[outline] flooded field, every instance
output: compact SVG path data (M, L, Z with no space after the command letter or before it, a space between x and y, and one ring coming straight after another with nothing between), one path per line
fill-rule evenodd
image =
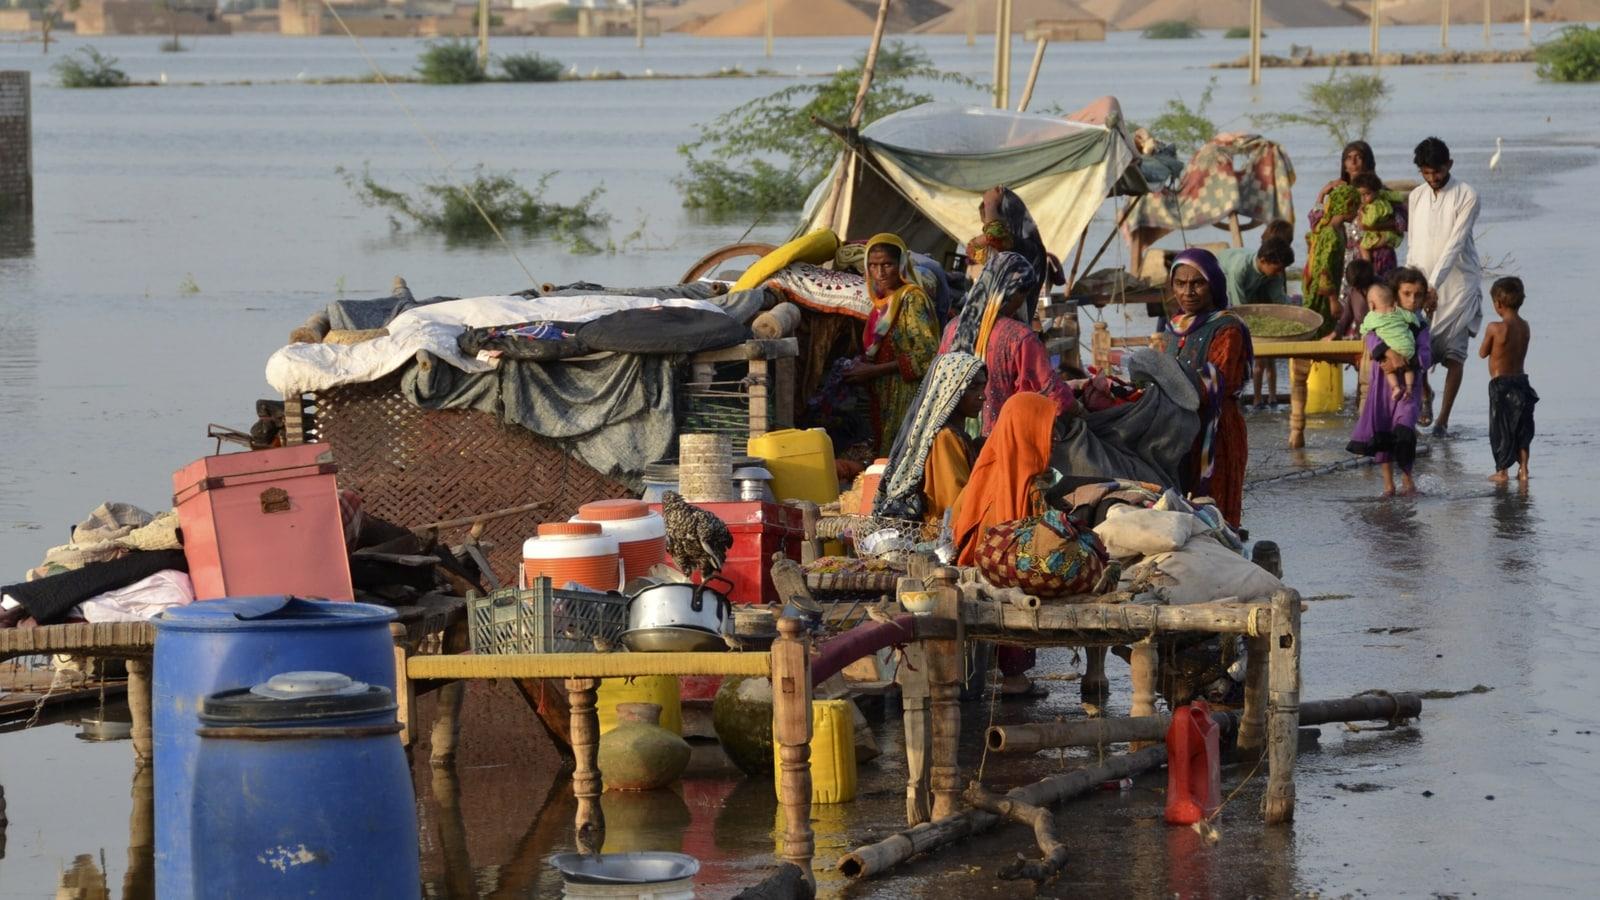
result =
M1587 450L1600 440L1600 388L1587 362L1600 325L1594 304L1593 198L1600 192L1600 92L1537 82L1529 65L1386 69L1394 95L1370 136L1383 176L1411 177L1410 148L1424 135L1441 135L1483 200L1478 242L1486 261L1527 281L1535 348L1527 366L1541 397L1530 487L1490 486L1485 368L1471 360L1449 440L1435 440L1418 469L1425 497L1384 502L1371 469L1261 485L1245 494L1246 526L1283 547L1287 580L1312 601L1305 617L1304 698L1335 698L1364 690L1485 691L1429 701L1418 727L1383 732L1323 726L1319 747L1300 756L1297 822L1283 830L1260 827L1261 773L1228 770L1219 845L1161 823L1163 779L1073 802L1056 814L1073 862L1041 896L1172 895L1565 896L1599 876L1600 747L1592 685L1600 681L1600 620L1593 618L1600 500ZM380 178L405 185L441 174L412 121L377 85L302 85L295 78L361 74L362 62L348 40L201 37L187 54L158 54L158 38L96 39L136 79L280 84L61 91L33 45L0 44L0 67L34 70L36 216L0 224L0 580L17 579L84 514L107 498L165 508L173 469L211 450L206 423L248 424L267 356L312 309L338 296L378 296L398 273L421 295L517 291L528 281L503 248L391 232L384 214L362 206L333 170L366 165ZM396 88L407 108L459 170L555 171L553 197L571 200L600 183L618 235L643 223L643 244L618 255L574 256L546 242L519 242L518 251L540 281L671 282L704 251L740 238L750 218L718 224L688 217L672 184L694 124L791 81L765 78ZM69 722L0 734L0 775L11 825L0 833L0 897L52 897L65 871L97 868L120 897L151 896L130 746L82 742ZM571 802L539 726L527 715L523 746L474 746L472 723L456 779L417 768L427 896L545 897L559 890L545 859L572 846ZM1266 70L1261 88L1208 64L1244 53L1244 41L1153 42L1117 33L1106 43L1051 46L1034 103L1073 109L1104 93L1117 94L1129 119L1147 122L1174 95L1193 101L1215 75L1214 119L1224 128L1248 129L1249 114L1295 107L1299 90L1326 70ZM663 796L607 797L608 849L683 849L704 861L703 896L723 897L770 865L777 811L771 785L708 773ZM903 812L896 716L877 728L886 755L862 768L862 800L845 807L816 807L819 879L853 897L1014 896L992 873L1032 841L1012 827L917 863L882 881L845 888L830 867L839 853L893 830ZM639 52L626 40L496 42L496 51L535 50L587 70L701 73L725 66L827 73L862 50L858 41L784 40L768 64L758 42L662 38ZM1305 452L1285 451L1286 412L1251 415L1252 478L1343 459L1349 415L1314 419ZM1277 133L1296 163L1299 216L1337 167L1328 136L1294 128ZM962 766L1001 788L1062 766L1055 758L983 761L975 739L991 710L968 708ZM1365 48L1364 30L1273 31L1266 50ZM990 52L955 38L920 40L943 66L986 79ZM996 722L1073 715L1076 684L1058 680L1048 700L996 708ZM410 69L421 44L383 39L367 46L386 71ZM1437 43L1432 29L1389 29L1386 47L1423 50ZM1127 666L1111 662L1115 712L1128 705ZM1069 651L1043 654L1041 672L1074 672ZM1144 334L1149 322L1117 315L1113 333ZM792 226L780 216L751 239L780 239ZM1498 136L1506 143L1500 172L1485 167ZM1503 27L1495 46L1520 46L1520 28Z

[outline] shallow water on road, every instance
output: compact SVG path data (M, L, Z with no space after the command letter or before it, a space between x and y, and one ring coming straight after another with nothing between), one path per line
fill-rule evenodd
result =
M1074 856L1066 877L1040 895L1280 896L1313 889L1326 894L1532 896L1567 895L1596 878L1600 771L1592 686L1600 677L1594 598L1600 499L1586 451L1600 438L1593 354L1593 198L1600 189L1595 88L1540 85L1528 65L1390 69L1394 95L1372 138L1383 175L1409 177L1409 147L1428 132L1443 135L1484 202L1479 241L1485 258L1528 281L1539 433L1528 490L1488 485L1486 371L1472 359L1448 440L1435 441L1419 467L1423 498L1381 501L1377 473L1367 467L1251 489L1244 512L1252 535L1281 544L1288 581L1307 597L1303 697L1321 700L1368 690L1491 690L1428 702L1417 728L1355 732L1324 725L1319 750L1301 755L1297 820L1290 829L1260 827L1258 773L1224 810L1218 846L1162 824L1160 777L1062 806L1057 823ZM54 88L33 47L2 46L0 66L34 69L36 216L0 226L0 579L18 578L88 510L107 498L164 508L172 470L210 450L205 423L246 424L266 357L312 309L338 295L377 296L401 273L419 294L517 290L527 281L502 249L391 233L382 214L360 206L332 170L371 161L374 174L402 184L439 174L429 150L378 87L292 84L73 92ZM569 199L602 181L620 234L644 220L648 246L619 256L575 257L539 240L517 245L541 281L669 282L706 249L737 239L749 223L710 224L684 215L671 182L693 126L788 79L400 88L400 95L456 165L558 172L554 195ZM545 858L571 847L571 802L532 719L514 761L469 753L454 785L418 766L428 896L551 896L558 888ZM133 767L127 743L85 744L61 723L0 735L0 774L10 817L0 861L0 897L46 897L81 853L119 886L129 870ZM1247 128L1246 113L1285 106L1323 71L1269 70L1254 94L1240 72L1202 68L1245 49L1215 36L1177 46L1116 34L1108 43L1052 46L1037 97L1068 109L1115 92L1131 119L1148 121L1173 94L1194 100L1213 73L1220 79L1213 115L1222 127ZM723 897L770 866L777 812L771 784L702 777L666 797L607 797L611 849L671 847L703 858L702 893ZM138 79L259 80L359 73L359 59L337 40L201 39L190 54L155 54L156 39L96 39ZM824 887L844 888L830 867L840 853L894 829L903 807L894 715L877 730L886 756L862 767L862 800L814 810ZM1016 895L993 872L1032 841L1012 827L907 867L904 874L845 890L851 896ZM758 42L667 39L638 52L622 40L507 42L589 68L691 72L762 65ZM1314 418L1305 451L1284 450L1287 412L1252 413L1252 479L1343 459L1349 416ZM1337 165L1327 136L1286 129L1301 215ZM858 41L780 41L777 70L828 71L860 50ZM1076 684L1054 681L1051 699L996 709L998 722L1075 715ZM1266 49L1365 47L1365 31L1274 32ZM983 774L997 788L1039 777L1063 763L1042 755L1023 764L989 758ZM985 78L989 57L955 38L926 41L944 64ZM991 714L981 703L966 710L964 768L981 763L976 736ZM408 68L417 42L373 42L386 70ZM1391 29L1385 46L1425 49L1437 37L1430 29ZM1127 709L1126 666L1112 661L1114 712ZM1070 651L1049 652L1041 671L1072 672ZM1142 334L1149 323L1117 314L1113 333ZM1507 140L1501 173L1485 168L1497 135ZM758 239L783 237L788 220L756 229ZM1518 46L1521 34L1501 29L1496 44ZM144 897L137 877L116 896ZM1249 773L1229 770L1225 793Z

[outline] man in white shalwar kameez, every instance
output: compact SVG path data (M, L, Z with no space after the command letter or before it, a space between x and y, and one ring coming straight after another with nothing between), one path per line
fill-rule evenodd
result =
M1451 176L1452 161L1448 147L1436 137L1428 137L1415 148L1414 161L1424 182L1411 192L1408 203L1407 265L1422 271L1434 293L1434 307L1430 312L1433 360L1447 369L1438 417L1432 432L1444 436L1461 380L1471 337L1478 333L1482 320L1481 269L1473 232L1480 207L1475 189Z

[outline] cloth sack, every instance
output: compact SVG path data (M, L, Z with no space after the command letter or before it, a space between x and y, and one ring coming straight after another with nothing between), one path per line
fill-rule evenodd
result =
M1193 536L1208 531L1207 525L1196 516L1188 512L1159 510L1122 504L1108 508L1105 521L1095 527L1094 531L1112 557L1148 556L1182 549Z
M976 560L979 571L988 582L998 587L1015 587L1041 599L1052 599L1091 592L1099 586L1107 570L1116 566L1093 531L1077 529L1063 512L1049 509L1044 515L1008 522L989 528L981 539Z
M1182 549L1154 555L1128 570L1125 580L1132 590L1147 586L1172 605L1185 605L1232 597L1244 600L1268 599L1275 592L1286 588L1284 582L1246 558L1223 546L1208 533L1191 538Z

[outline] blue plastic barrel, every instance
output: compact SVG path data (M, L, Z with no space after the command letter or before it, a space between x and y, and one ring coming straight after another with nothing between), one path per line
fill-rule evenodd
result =
M156 890L163 900L195 899L191 848L193 794L199 706L203 698L213 693L256 685L281 672L303 670L339 671L367 684L394 685L394 648L387 624L397 616L392 609L366 604L304 600L282 596L211 600L171 609L155 620L157 631L153 670L154 812L156 820Z
M201 708L194 802L194 887L197 897L243 900L294 897L363 898L417 898L420 894L417 821L411 777L400 739L392 691L333 673L299 672L279 675L256 687L208 696Z

